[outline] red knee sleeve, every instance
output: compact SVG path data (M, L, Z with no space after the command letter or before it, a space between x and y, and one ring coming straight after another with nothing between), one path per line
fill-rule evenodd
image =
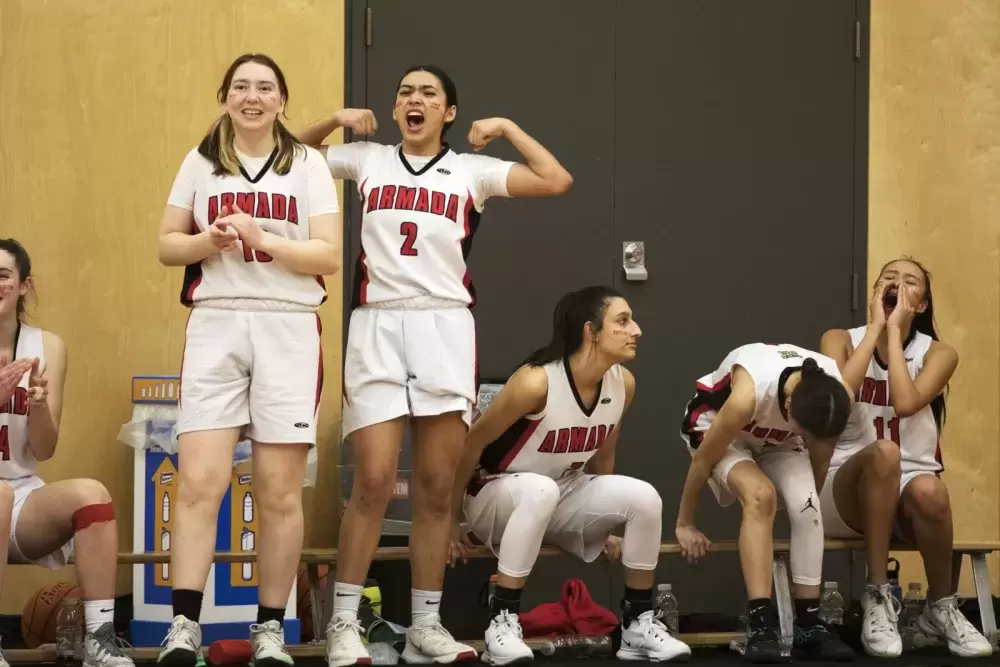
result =
M113 505L114 504L110 503L94 504L88 505L81 508L72 515L71 522L73 527L74 533L81 532L93 524L103 522L113 521L115 519Z

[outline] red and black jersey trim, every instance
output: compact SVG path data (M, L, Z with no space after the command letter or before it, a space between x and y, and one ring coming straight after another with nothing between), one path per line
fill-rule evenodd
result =
M728 399L731 393L731 375L728 374L712 387L699 382L696 385L696 392L693 398L688 402L680 432L687 438L691 448L696 449L701 443L704 433L696 429L697 422L701 414L710 411L719 411Z

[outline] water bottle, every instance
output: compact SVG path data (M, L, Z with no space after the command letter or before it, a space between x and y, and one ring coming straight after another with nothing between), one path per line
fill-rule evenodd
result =
M887 571L887 577L891 592L892 597L896 599L901 608L903 600L902 599L902 590L899 581L900 564L898 560L894 558L890 558L888 562L890 565ZM894 567L890 566L894 564Z
M820 599L819 619L826 624L840 625L843 623L844 605L844 600L838 589L838 583L835 581L828 581L824 583L824 589Z
M899 620L899 628L904 650L923 647L926 643L926 638L919 629L917 621L923 610L922 585L918 582L910 582L904 599Z
M359 605L358 618L364 634L364 640L370 645L383 644L399 653L405 648L406 634L398 633L380 616L376 614L370 605Z
M82 654L82 615L80 607L80 600L76 598L63 598L56 615L56 654L57 660L64 661L73 660Z
M394 647L387 643L383 642L369 643L367 648L373 665L393 665L397 664L400 658L400 654Z
M672 592L672 585L668 583L657 585L657 593L654 606L662 612L662 621L672 635L678 635L679 619L679 604L677 599Z
M584 658L610 658L612 651L611 637L605 636L565 635L552 638L542 643L538 649L544 656L558 660L572 660Z

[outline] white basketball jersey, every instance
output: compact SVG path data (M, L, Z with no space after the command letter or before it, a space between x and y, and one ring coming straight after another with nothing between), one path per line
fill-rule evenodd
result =
M696 449L715 416L731 393L731 379L734 366L738 365L744 368L753 380L755 389L755 408L752 420L743 427L740 439L757 452L800 449L804 444L801 436L793 432L791 426L780 411L779 391L790 374L801 367L806 358L813 358L826 373L838 379L842 377L835 361L824 355L790 344L751 343L731 351L718 368L697 381L695 394L687 407L681 430L691 448Z
M305 153L297 155L289 172L282 176L272 170L272 157L256 158L240 155L242 174L214 176L212 163L193 149L187 156L178 175L168 203L192 210L194 219L193 234L205 231L221 214L223 208L237 206L256 220L262 230L290 240L305 241L310 239L309 217L337 211L335 189L322 155L313 148L305 147ZM294 272L264 253L238 242L236 250L214 254L198 263L186 267L181 302L188 306L210 299L250 298L295 304L306 309L315 309L327 299L323 277ZM327 202L320 211L310 209L310 172L317 173L329 179L334 193L332 206Z
M506 176L513 163L482 155L458 154L445 147L435 158L404 157L401 147L362 142L356 142L345 146L329 146L327 157L335 176L350 178L357 183L362 212L360 248L353 279L352 308L375 303L423 297L430 297L474 306L475 294L466 262L487 198L498 194L506 196Z
M902 472L922 470L936 472L943 469L939 440L939 431L929 404L911 417L898 418L891 403L888 370L883 361L873 354L852 412L850 425L839 443L832 465L838 465L876 439L890 440L900 447ZM910 378L915 379L922 369L926 355L934 340L925 334L914 331L903 349ZM866 326L849 329L852 345L856 349L864 338Z
M0 479L16 479L33 475L37 469L38 463L28 447L28 414L30 409L28 392L29 374L25 373L13 396L6 404L0 406ZM16 337L15 359L38 358L42 369L45 362L41 330L21 324Z
M583 404L570 374L562 360L544 365L548 378L548 390L545 407L540 413L526 416L516 422L495 441L487 445L480 457L479 472L481 478L503 473L532 472L558 480L578 472L596 454L607 438L619 425L624 409L626 395L623 371L617 364L608 370L602 378L594 405L589 409Z

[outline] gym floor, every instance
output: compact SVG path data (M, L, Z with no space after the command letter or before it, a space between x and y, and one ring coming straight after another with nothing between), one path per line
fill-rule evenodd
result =
M962 667L1000 665L1000 655L995 655L989 658L972 660L951 656L946 650L927 650L912 653L900 658L889 660L860 656L850 663L836 663L808 662L810 666L820 667L827 665L842 667L849 665L860 667ZM696 649L689 664L719 667L730 665L734 667L744 667L750 664L731 652L713 649ZM581 667L585 665L593 667L625 667L634 663L612 660L589 659L581 661L553 661L537 658L535 663L552 667ZM296 659L296 667L327 667L325 662L322 658ZM155 662L137 663L140 667L153 666Z

